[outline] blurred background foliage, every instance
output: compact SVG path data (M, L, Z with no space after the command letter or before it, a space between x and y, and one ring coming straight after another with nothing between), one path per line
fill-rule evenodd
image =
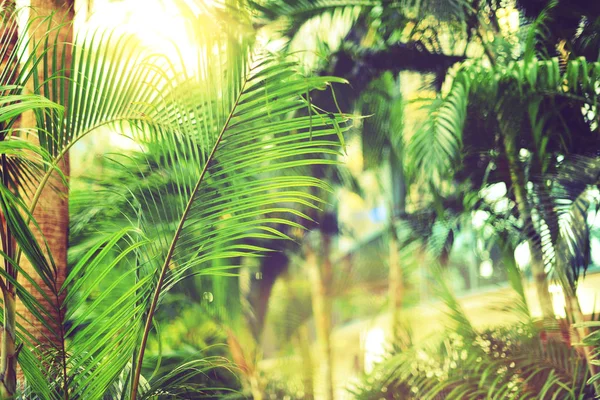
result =
M247 243L277 250L259 258L239 258L239 272L217 276L193 276L176 285L163 300L149 344L142 375L178 379L173 373L180 364L202 359L198 374L181 374L182 398L273 399L556 399L590 399L598 394L598 295L600 263L600 145L598 103L600 92L600 3L578 0L248 0L249 28L269 51L297 59L306 73L338 76L350 82L311 94L310 103L323 110L340 110L356 116L346 136L342 163L298 167L300 173L326 180L333 188L328 194L307 190L306 196L326 196L320 209L292 204L313 221L299 218L277 228L294 240ZM174 174L192 166L172 163L160 147L141 155L138 143L116 135L92 136L77 144L71 155L69 258L71 266L102 239L130 224L122 209L143 211L140 204L125 204L130 189L140 198L151 198L154 192L175 192ZM170 40L176 42L185 61L195 30L207 23L200 9L211 2L191 1L86 0L76 3L76 30L108 25L128 30L151 49L163 52ZM241 24L236 9L226 7L218 14L222 24ZM146 170L130 173L134 158L153 156ZM175 223L167 213L153 219L167 225Z

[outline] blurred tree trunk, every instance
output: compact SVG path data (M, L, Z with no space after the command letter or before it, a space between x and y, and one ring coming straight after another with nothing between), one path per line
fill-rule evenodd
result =
M244 338L241 336L237 336L232 329L226 326L227 339L227 343L232 356L233 361L238 368L243 377L245 378L244 383L246 385L252 396L253 400L264 400L264 385L261 379L259 370L257 366L257 362L256 353L258 344L255 343L253 348L246 343L244 347L238 338Z
M279 250L270 253L261 258L260 277L251 280L250 289L248 295L248 299L254 312L252 318L249 317L249 323L254 337L257 343L261 343L262 334L264 329L265 321L269 308L272 291L278 277L282 275L287 269L289 264L289 260L285 253L285 248L274 249Z
M405 180L402 161L396 154L403 149L390 149L390 164L391 186L392 193L389 212L390 218L389 259L389 295L392 338L396 344L399 340L400 314L404 292L404 277L402 271L401 261L399 257L399 247L396 223L405 213L406 195Z
M306 259L310 276L312 295L312 305L319 353L320 366L319 370L324 386L324 400L333 400L334 396L333 379L333 366L331 342L331 335L332 323L331 319L332 307L331 289L333 273L330 256L331 248L331 235L324 232L322 230L314 230L313 234L319 233L320 239L317 244L313 243L308 243L306 251Z
M304 396L305 400L314 400L313 371L313 363L310 346L308 327L304 324L300 326L295 334L297 344L300 350L302 365L302 376Z
M400 325L400 311L402 307L403 294L404 290L403 277L399 259L399 249L398 240L395 228L394 220L393 216L391 219L389 237L389 293L389 302L391 318L391 329L392 337L395 343L399 340L398 333Z
M554 246L554 269L558 273L559 281L563 290L567 320L568 323L574 325L570 331L572 338L566 339L572 343L581 343L591 332L589 328L581 325L586 322L576 293L577 285L577 281L570 279L567 270L571 267L569 264L570 260L566 255L571 251L563 240L560 233L559 217L554 209L550 194L547 187L543 184L537 186L537 193L541 198L541 202L543 209L543 215L551 233L552 242ZM594 348L589 346L581 346L580 350L586 360L587 367L592 377L600 371L594 363ZM597 395L600 395L600 382L594 380L593 385ZM587 219L579 217L575 222L583 226L587 225ZM543 163L538 153L537 162L537 167L541 171L540 165Z
M545 271L543 256L540 246L535 239L537 235L532 218L532 206L529 202L527 195L525 175L519 160L519 153L520 149L516 141L516 132L520 132L520 118L523 118L523 112L527 109L522 102L515 102L511 103L501 102L498 106L499 125L505 153L508 162L510 177L519 214L524 229L531 230L527 234L531 257L530 264L537 295L541 310L542 317L545 322L550 322L555 320L553 305L548 286L547 275ZM496 56L486 39L491 31L496 36L498 32L492 24L482 25L482 20L475 11L470 19L469 30L473 31L482 40L486 54L491 64L496 65ZM480 6L479 0L474 3L473 10L477 11Z
M530 264L544 323L552 326L556 324L552 299L550 295L540 235L537 231L533 221L532 214L533 206L528 199L527 194L525 174L519 160L519 154L520 150L516 142L516 135L508 132L518 132L518 124L508 125L518 119L513 116L523 112L525 104L517 102L510 104L505 104L503 113L508 129L504 129L502 133L504 146L514 193L521 221L527 237L531 255ZM561 256L558 217L549 200L549 194L545 185L539 185L538 194L542 199L542 207L539 211L550 230L555 251L554 267L558 273L564 296L568 319L575 324L582 324L585 320L576 293L576 282L570 282L566 273L567 266ZM594 349L584 346L582 350L592 377L597 371L597 367L592 363ZM545 172L542 167L543 161L539 153L533 153L532 168L536 173L541 175ZM576 341L581 342L590 332L586 327L577 327L572 330ZM596 392L600 394L600 389L597 382L593 382ZM586 224L584 219L581 223Z
M525 230L531 230L527 234L530 251L531 255L530 260L531 269L541 310L543 320L547 322L555 320L552 300L549 292L547 276L544 267L543 255L541 251L540 244L535 241L535 228L533 224L531 209L527 196L524 173L519 164L518 158L519 150L516 145L514 138L509 134L503 134L505 150L508 161L511 179L514 193L521 221Z
M21 257L21 265L24 271L32 277L34 282L44 290L50 301L44 299L32 283L19 275L19 281L27 291L33 295L38 302L46 305L51 312L51 317L44 323L31 314L21 302L17 303L17 312L20 316L19 321L38 343L42 347L55 345L63 340L63 319L65 311L62 304L66 292L61 293L61 299L56 296L66 277L69 217L68 204L68 188L58 174L54 174L42 192L34 210L33 215L39 226L36 239L41 243L46 240L56 266L56 272L54 293L43 282L33 267L25 257ZM31 25L38 28L28 33L31 37L38 39L44 35L46 30L55 29L48 37L47 47L39 46L36 50L40 57L46 47L48 60L47 71L43 71L44 66L41 62L38 71L39 82L46 82L47 75L57 72L60 64L70 66L72 54L73 30L72 22L74 17L73 0L60 1L52 0L31 0L30 18L51 16L47 23L35 23ZM52 81L41 90L41 94L56 101L57 93L64 93L63 106L68 107L68 87L54 87ZM68 155L58 164L64 176L69 177L70 167ZM35 126L36 122L32 114L23 117L23 126ZM63 76L69 73L67 68L59 72ZM28 139L37 143L37 137L30 136ZM55 146L54 156L58 152ZM29 86L29 91L34 88ZM56 64L51 60L56 60Z

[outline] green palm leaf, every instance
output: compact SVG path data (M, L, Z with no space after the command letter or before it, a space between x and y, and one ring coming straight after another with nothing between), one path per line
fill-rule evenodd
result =
M194 187L189 186L189 180L183 181L179 190L188 195L188 202L180 206L180 217L165 255L160 256L162 263L155 285L144 334L146 338L150 329L152 317L164 291L189 274L226 272L231 267L226 264L196 271L200 267L215 259L232 259L243 256L256 256L256 252L265 249L244 244L244 240L254 237L281 239L286 237L269 225L275 223L296 224L271 215L286 212L307 218L304 214L280 203L302 203L310 206L312 200L301 192L289 190L290 184L295 181L297 187L316 185L325 188L323 184L297 176L289 176L284 179L260 179L266 172L319 163L333 163L325 159L312 159L304 157L318 152L336 157L338 143L325 138L341 134L340 127L345 121L345 117L337 115L319 115L281 119L277 117L311 106L299 95L314 89L325 89L329 81L342 81L327 77L305 78L297 76L278 82L276 78L291 67L267 60L250 67L238 65L249 70L239 76L243 83L234 82L234 88L240 88L238 93L225 108L231 110L217 136L209 130L203 133L203 143L212 143L212 150L185 155L203 168L197 170ZM173 158L180 158L183 152L168 139L163 145L171 148ZM141 352L138 361L138 373L143 356ZM267 90L271 80L275 81L271 90ZM185 144L186 138L182 137L178 142ZM291 135L285 134L291 130L296 131Z
M406 151L411 165L413 165L415 175L426 181L438 183L452 176L452 172L456 169L461 156L462 146L462 133L466 117L468 100L468 87L460 79L453 86L449 94L444 98L437 98L426 107L430 117L419 128L409 142Z
M349 10L355 9L359 9L363 12L386 3L397 5L398 2L389 1L353 0L320 0L316 1L304 0L299 1L289 0L274 0L265 3L257 1L249 1L250 5L261 13L260 17L263 23L271 22L279 20L285 22L282 32L285 36L292 37L296 34L303 25L312 18L321 17L326 14L333 15L337 13L338 16Z
M0 100L0 123L5 123L24 113L24 112L39 109L45 111L54 109L60 112L65 108L41 96L35 95L9 95L11 94L3 96ZM17 86L0 86L0 92L11 91L16 90L20 92L21 88Z
M132 39L99 32L73 46L73 65L57 66L58 60L38 60L35 69L53 64L55 73L42 83L33 78L36 92L65 105L65 119L37 112L40 147L52 156L52 165L57 165L77 141L105 125L134 137L143 152L142 163L130 166L132 175L155 171L170 174L171 182L148 193L129 188L122 212L138 217L131 220L132 227L125 227L92 246L70 270L63 287L57 287L55 266L44 245L33 240L35 225L27 206L7 190L2 191L2 209L23 253L45 280L38 291L62 299L60 314L63 321L47 321L49 311L18 286L17 293L30 311L47 326L60 326L57 348L50 351L35 347L26 331L19 329L19 338L27 345L22 366L28 382L27 390L41 398L53 399L65 396L98 400L119 386L120 394L152 396L155 385L140 376L147 338L153 326L156 310L167 291L186 277L201 274L230 276L240 256L255 257L267 249L247 242L252 238L279 240L289 238L275 227L280 224L301 228L286 217L309 218L292 206L318 207L318 199L299 189L313 187L329 190L324 182L295 174L272 178L274 172L315 164L335 164L348 116L320 112L305 96L314 90L327 90L332 83L345 83L334 77L305 77L296 72L296 66L270 57L251 57L251 39L240 33L224 30L201 37L196 73L180 74L187 69L174 63L168 65L140 50ZM49 182L50 167L34 196L34 206L42 187ZM165 156L157 159L153 156L159 147ZM17 260L11 261L22 274Z

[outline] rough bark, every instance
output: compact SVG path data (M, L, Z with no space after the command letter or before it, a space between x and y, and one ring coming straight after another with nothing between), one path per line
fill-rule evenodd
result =
M9 398L16 392L17 384L17 366L18 348L16 344L16 312L15 308L16 298L16 287L10 281L2 279L1 286L3 298L3 308L4 320L0 356L0 397ZM14 51L18 43L18 26L15 11L15 1L1 1L2 11L2 22L0 34L0 47L2 54L0 74L1 78L0 85L17 85L18 64L16 55ZM0 228L1 235L2 249L10 258L14 258L16 249L12 235L4 217L0 215L2 220ZM2 155L1 161L2 183L5 187L9 187L9 168L6 155ZM15 277L16 271L8 260L3 260L3 266L8 275ZM13 127L17 126L20 121L16 120ZM3 125L0 129L3 131L8 127ZM0 140L6 140L5 132Z
M68 203L68 188L57 173L51 177L41 193L32 213L40 228L36 238L40 243L46 241L56 266L55 288L48 288L25 257L21 257L21 266L25 273L29 274L37 284L45 290L51 301L47 301L34 287L32 283L21 276L19 281L37 300L51 311L51 317L46 322L46 326L31 314L22 303L17 302L18 321L35 339L42 348L50 350L63 341L63 321L64 311L62 303L65 292L60 297L56 296L65 279L67 271L68 226L69 222ZM32 38L40 38L46 33L41 29L54 29L54 33L48 36L48 60L57 60L59 64L63 61L69 67L71 58L71 44L73 40L73 1L31 0L31 18L50 16L49 25L42 24L35 31L29 32ZM61 92L68 93L68 87L52 87L57 83L51 82L41 89L41 94L55 100L56 94ZM63 174L68 178L70 170L68 154L60 161L59 166ZM68 68L60 71L53 71L59 67L49 61L47 74L58 73L68 76ZM25 115L23 121L24 126L35 126L36 122L32 115ZM41 66L38 73L40 83L46 81ZM37 142L37 138L29 136L30 141ZM37 50L39 55L44 50L40 46ZM28 89L33 90L33 84L29 84ZM65 95L64 106L68 106Z

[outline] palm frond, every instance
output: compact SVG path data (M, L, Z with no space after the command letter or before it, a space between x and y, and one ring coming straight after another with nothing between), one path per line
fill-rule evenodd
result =
M47 52L41 52L28 73L42 68L41 73L33 73L34 91L65 106L65 119L37 112L40 147L50 154L56 166L75 143L105 125L134 137L143 153L130 168L134 186L121 193L126 199L121 210L132 223L91 246L70 270L62 288L56 284L56 268L45 246L32 238L36 224L28 211L50 179L47 171L30 207L3 188L2 210L20 248L44 280L37 291L63 300L59 304L62 321L47 321L51 311L19 286L16 291L29 310L48 328L59 326L57 349L48 352L37 349L26 331L21 328L17 335L30 349L23 365L31 393L48 400L67 396L98 400L117 387L133 396L151 396L156 383L141 376L144 354L156 311L169 289L188 277L196 275L231 276L240 257L256 257L269 249L251 242L256 239L282 240L290 238L276 226L303 227L289 218L309 219L306 214L295 209L294 204L318 209L319 199L299 189L313 187L330 190L325 182L295 174L273 178L271 173L314 164L336 165L349 116L338 113L327 113L310 104L310 92L329 89L332 83L346 83L341 78L302 76L295 64L252 53L252 39L244 33L224 27L201 36L195 72L142 51L133 38L100 32L76 42L71 66L45 59ZM147 191L143 177L151 172L158 179L168 173L169 185L158 185ZM47 80L36 81L46 73ZM156 147L163 152L156 158Z
M252 7L259 11L260 15L259 21L266 23L276 21L283 21L282 32L284 36L291 37L295 36L301 27L312 18L323 16L325 14L343 14L346 10L361 9L361 12L365 12L374 7L381 5L382 1L360 0L319 0L315 1L305 0L298 1L288 0L271 0L266 2L254 1L249 2Z
M188 195L189 200L180 210L180 220L167 251L155 289L149 315L153 314L164 289L169 288L190 273L226 273L232 267L226 264L214 269L206 268L195 272L191 271L212 260L251 256L264 248L243 244L244 240L255 236L276 239L286 237L267 225L274 222L286 222L267 216L272 213L285 212L287 207L277 206L281 202L310 204L302 193L285 190L293 180L298 187L316 184L301 177L291 177L277 181L251 180L247 178L262 175L266 172L315 163L329 163L324 159L297 159L318 152L336 156L336 142L323 139L327 136L340 134L345 117L317 115L277 121L276 116L296 111L308 105L298 95L317 88L322 88L334 78L294 78L278 84L285 86L266 91L270 78L281 74L290 66L274 64L268 61L249 69L244 82L236 85L239 91L237 97L223 108L231 110L217 136L211 131L204 132L206 143L212 143L211 153L197 154L196 162L204 168L197 173L194 187L185 186L189 181L180 183L180 190ZM183 155L168 139L164 146L171 146L173 158ZM302 213L289 208L288 212L304 217ZM291 128L297 131L294 135L285 135ZM266 215L262 220L255 219L259 215ZM146 336L150 326L147 321Z
M54 109L60 112L62 112L65 108L39 95L27 94L24 95L14 94L3 95L0 101L0 123L8 124L6 123L27 111L38 109L46 110L46 111ZM15 86L0 86L0 91L4 93L6 91L21 91L22 88ZM59 114L60 119L61 114Z
M471 10L472 5L469 1L461 0L427 0L423 1L411 0L406 0L401 2L403 7L414 12L417 19L424 18L431 16L435 17L438 21L445 22L460 22L464 21ZM478 10L472 10L476 12Z
M589 328L593 330L587 337L583 338L583 345L590 346L594 349L592 355L594 365L596 366L600 365L600 353L598 349L600 348L600 321L590 321L590 322L583 323L581 327ZM593 385L597 383L600 378L600 373L594 373L589 379L587 383Z
M556 172L542 177L540 185L549 186L548 196L540 199L542 203L542 209L550 209L542 215L550 228L543 232L542 243L547 242L550 248L545 251L546 263L557 268L557 275L566 279L563 283L575 289L580 276L585 273L590 263L590 228L588 220L588 213L591 207L599 205L599 200L594 193L600 183L600 161L596 158L592 158L580 156L571 156L562 161Z
M363 115L368 116L363 122L362 131L362 139L363 157L365 168L371 168L382 164L383 148L389 148L397 154L400 159L403 145L403 103L399 89L392 74L388 72L372 82L370 84L366 91L362 93L359 102L359 107Z
M456 81L448 95L444 98L437 98L427 106L427 111L430 116L419 128L409 142L406 149L407 155L414 170L413 174L426 181L438 183L450 177L456 168L461 157L462 139L462 133L467 110L469 87L460 81Z

